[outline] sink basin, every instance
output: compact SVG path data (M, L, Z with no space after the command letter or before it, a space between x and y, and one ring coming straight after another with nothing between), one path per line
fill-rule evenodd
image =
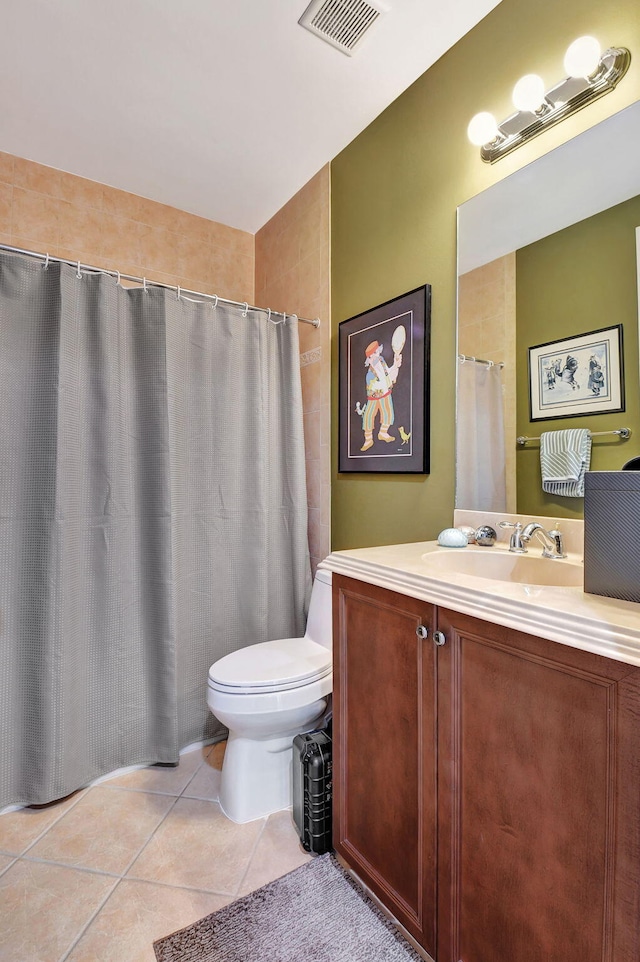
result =
M547 559L537 555L520 555L503 550L492 548L469 548L453 550L440 550L422 555L425 567L432 570L434 576L454 577L458 575L472 576L487 580L529 585L565 587L583 587L583 565L567 559L559 560Z

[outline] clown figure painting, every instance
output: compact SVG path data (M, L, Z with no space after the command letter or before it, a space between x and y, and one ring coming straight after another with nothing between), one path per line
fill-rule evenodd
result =
M389 367L383 357L383 345L373 340L365 350L365 363L368 368L366 375L366 403L362 412L364 439L361 451L366 451L373 447L373 436L377 416L379 420L378 440L390 443L396 442L396 437L388 432L394 422L394 409L392 395L402 361L402 354L398 353L394 354L393 365ZM356 409L361 408L360 402L356 402Z
M426 405L428 390L428 349L430 288L425 286L340 324L340 471L424 473L428 471L428 458Z

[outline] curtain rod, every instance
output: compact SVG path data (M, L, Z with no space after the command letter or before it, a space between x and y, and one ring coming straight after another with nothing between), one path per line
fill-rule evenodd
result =
M214 302L215 306L219 303L242 308L242 316L246 316L249 311L267 313L270 320L272 315L277 315L283 317L283 322L288 318L294 318L301 323L309 324L317 328L321 325L320 319L316 318L312 320L299 317L295 313L288 314L284 312L253 306L245 302L239 302L218 296L170 285L115 271L84 264L79 261L72 261L39 252L17 248L0 243L0 250L25 255L42 259L47 264L51 262L62 263L77 268L78 272L83 271L105 274L117 278L118 284L121 279L129 280L142 285L145 289L149 286L157 287L175 291L179 299L184 295L192 295L199 298L206 298ZM186 296L187 301L192 299Z
M503 361L498 362L477 358L478 357L462 354L461 353L457 355L458 359L463 362L468 361L475 362L475 363L487 365L488 367L497 366L501 368L505 366Z

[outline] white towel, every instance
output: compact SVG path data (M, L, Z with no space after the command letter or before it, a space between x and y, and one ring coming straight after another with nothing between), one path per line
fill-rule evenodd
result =
M551 432L542 432L540 442L540 456L543 491L565 497L584 497L584 473L589 469L591 454L591 433L586 429L568 429Z

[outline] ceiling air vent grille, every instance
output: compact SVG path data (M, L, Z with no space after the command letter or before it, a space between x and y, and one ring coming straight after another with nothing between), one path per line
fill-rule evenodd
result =
M365 35L386 9L378 0L312 0L300 19L299 23L316 35L349 56L353 54L364 39Z

